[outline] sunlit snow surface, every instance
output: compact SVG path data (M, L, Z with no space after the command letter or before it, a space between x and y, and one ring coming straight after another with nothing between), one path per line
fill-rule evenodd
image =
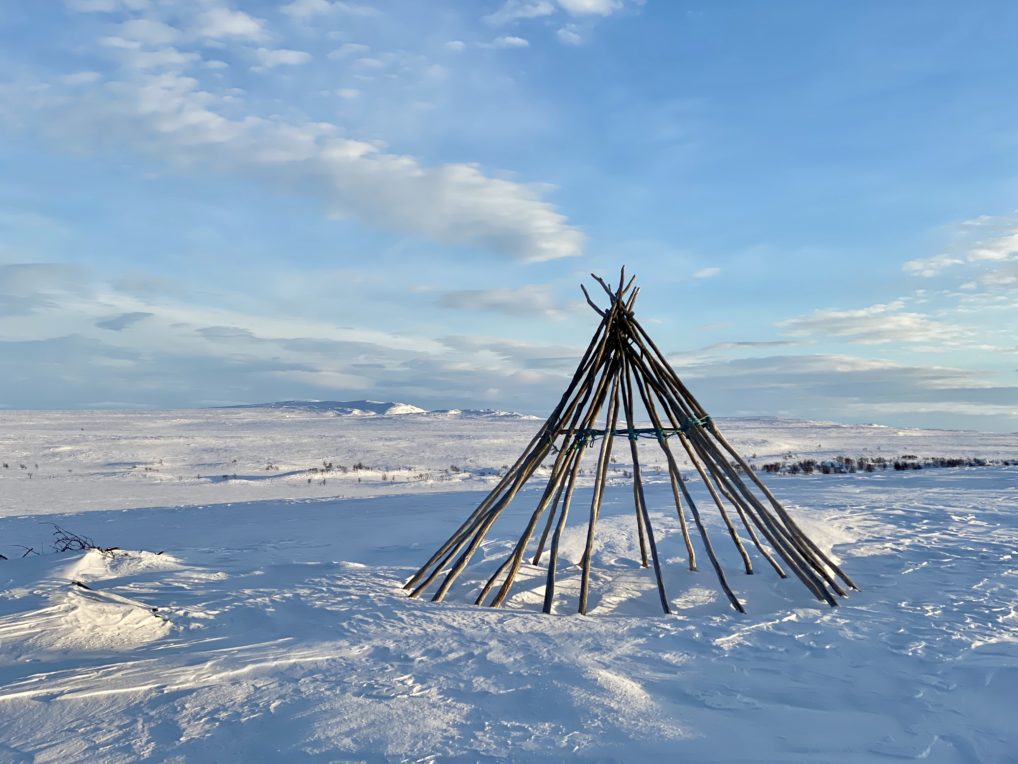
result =
M536 502L536 488L520 495L443 605L407 599L399 586L472 510L503 465L512 462L540 423L508 417L429 415L350 417L268 410L139 413L0 412L0 554L0 651L0 761L363 761L415 760L833 762L1008 762L1018 755L1018 468L996 467L768 478L808 533L834 554L863 588L834 610L819 606L796 580L779 580L760 559L754 577L743 574L699 483L691 480L735 590L750 611L742 617L729 608L705 563L697 574L687 571L670 492L651 441L640 446L651 469L648 497L675 616L661 616L652 574L638 565L627 463L616 465L599 529L589 617L574 616L589 489L577 497L571 529L564 540L557 616L539 614L544 572L525 567L505 611L474 608L472 594L510 549ZM754 459L884 455L1018 457L1017 437L763 420L720 422L734 444ZM52 553L49 521L129 552Z

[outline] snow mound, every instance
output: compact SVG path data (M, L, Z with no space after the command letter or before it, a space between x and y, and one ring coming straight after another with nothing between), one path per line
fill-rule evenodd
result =
M134 551L120 550L105 552L98 549L90 549L60 572L61 577L71 581L76 580L86 582L128 577L141 574L177 570L182 567L182 563L172 555L139 550Z

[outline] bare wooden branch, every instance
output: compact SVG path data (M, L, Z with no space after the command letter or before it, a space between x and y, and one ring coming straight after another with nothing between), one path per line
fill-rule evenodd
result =
M582 283L580 287L584 295L589 306L597 313L603 317L606 316L606 311L603 310L595 304L586 289Z

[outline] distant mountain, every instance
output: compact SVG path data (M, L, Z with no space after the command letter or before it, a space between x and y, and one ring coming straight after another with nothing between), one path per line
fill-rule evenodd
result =
M293 400L254 404L248 404L225 407L233 409L271 409L315 412L337 416L376 416L425 415L438 418L474 418L537 419L538 417L496 409L448 409L428 411L415 405L401 402L384 402L367 400L349 401L308 401Z
M309 411L332 414L338 416L386 416L427 413L426 410L410 404L399 402L384 402L367 400L347 401L306 401L295 400L233 406L226 408L263 409L275 409Z
M496 418L519 419L538 419L541 417L497 409L445 409L441 410L435 410L428 412L429 416L454 418L455 417L468 418Z

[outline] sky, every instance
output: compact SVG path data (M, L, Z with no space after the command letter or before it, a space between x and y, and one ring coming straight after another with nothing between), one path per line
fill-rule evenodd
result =
M597 323L578 286L626 266L641 287L636 314L707 409L716 416L778 416L893 425L1018 432L1018 48L1018 6L1011 2L720 0L44 0L0 3L0 408L176 408L294 399L406 401L429 408L492 407L541 414L553 408Z

